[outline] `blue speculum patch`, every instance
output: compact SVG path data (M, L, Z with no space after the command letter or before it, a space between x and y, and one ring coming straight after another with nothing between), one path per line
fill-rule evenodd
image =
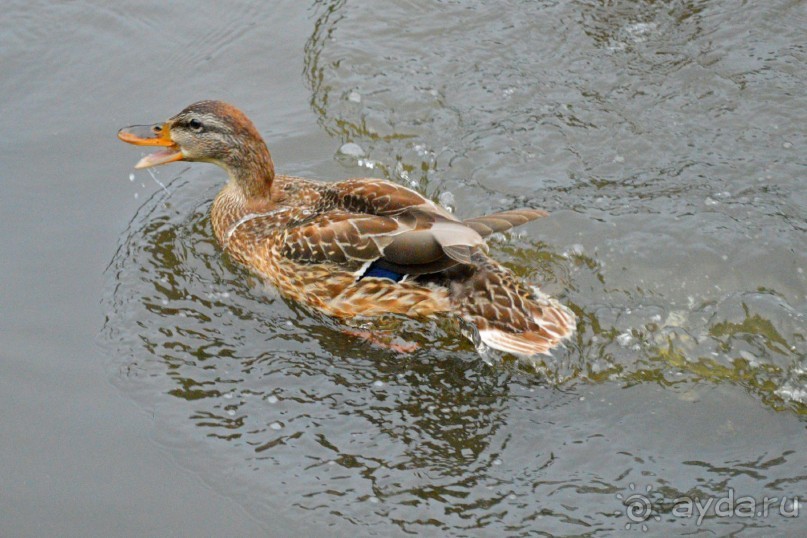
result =
M382 268L377 265L377 262L373 262L368 268L366 272L360 277L360 279L368 277L372 277L385 278L389 279L395 282L399 282L403 279L405 275L386 269Z

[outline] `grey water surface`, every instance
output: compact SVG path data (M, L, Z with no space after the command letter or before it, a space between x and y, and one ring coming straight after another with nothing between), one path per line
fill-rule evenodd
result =
M0 441L0 534L4 536L187 536L191 535L432 536L802 535L807 533L807 329L807 92L807 3L802 1L654 0L499 1L341 0L258 2L11 2L0 17L0 212L0 309L0 400L4 408ZM417 350L400 354L350 338L339 323L285 300L218 250L206 212L225 178L210 165L178 163L145 172L131 169L144 152L115 140L119 126L164 120L196 99L221 98L243 108L263 134L281 173L329 179L374 175L410 186L466 217L525 206L545 208L551 215L491 241L491 252L519 275L569 305L579 317L578 332L565 348L534 361L478 351L452 319L385 321ZM713 503L708 514L686 513L687 502Z

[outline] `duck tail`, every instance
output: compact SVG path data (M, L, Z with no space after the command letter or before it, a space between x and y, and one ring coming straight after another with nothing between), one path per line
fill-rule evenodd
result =
M519 209L515 210L510 210L479 217L464 220L463 224L473 229L483 237L487 237L493 233L503 232L515 227L548 215L546 211L535 209Z
M453 282L451 290L453 303L462 318L476 326L482 343L498 350L524 356L546 354L574 332L575 316L570 310L553 299L537 290L531 291L516 279L512 273L480 251L475 251L472 257L475 266L466 279Z

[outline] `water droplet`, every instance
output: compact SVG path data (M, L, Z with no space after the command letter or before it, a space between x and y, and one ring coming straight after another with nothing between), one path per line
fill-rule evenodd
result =
M578 256L582 255L584 251L584 249L583 245L579 244L572 244L569 249L567 256L569 255L573 255Z
M616 340L620 346L625 347L629 346L633 340L633 336L630 333L626 332L617 336Z
M369 159L360 159L357 161L357 165L363 167L370 169L373 169L375 166L375 162Z
M364 156L365 154L364 150L357 144L350 142L342 145L339 149L339 153L346 156L359 158Z
M624 30L628 37L628 38L637 43L645 42L649 36L655 31L658 25L653 22L647 23L639 22L637 23L629 24L624 27Z
M132 182L134 181L135 177L134 173L130 173L129 176L129 181Z
M449 191L445 191L440 194L438 198L439 204L449 211L453 213L454 209L455 199L454 195Z

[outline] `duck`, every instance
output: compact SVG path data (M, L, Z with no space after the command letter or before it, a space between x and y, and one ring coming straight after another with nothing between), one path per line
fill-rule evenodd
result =
M229 177L211 205L210 220L219 246L230 257L279 290L282 295L340 320L396 315L418 318L456 316L475 327L476 343L519 356L546 355L574 333L576 319L571 310L538 289L523 282L490 255L485 238L548 215L544 210L529 208L505 211L463 220L416 191L384 179L358 178L327 182L276 173L271 155L259 131L241 110L223 101L205 100L190 105L165 121L148 125L135 125L119 129L119 140L139 146L156 146L156 151L143 157L134 167L140 169L181 161L214 163L223 169Z

